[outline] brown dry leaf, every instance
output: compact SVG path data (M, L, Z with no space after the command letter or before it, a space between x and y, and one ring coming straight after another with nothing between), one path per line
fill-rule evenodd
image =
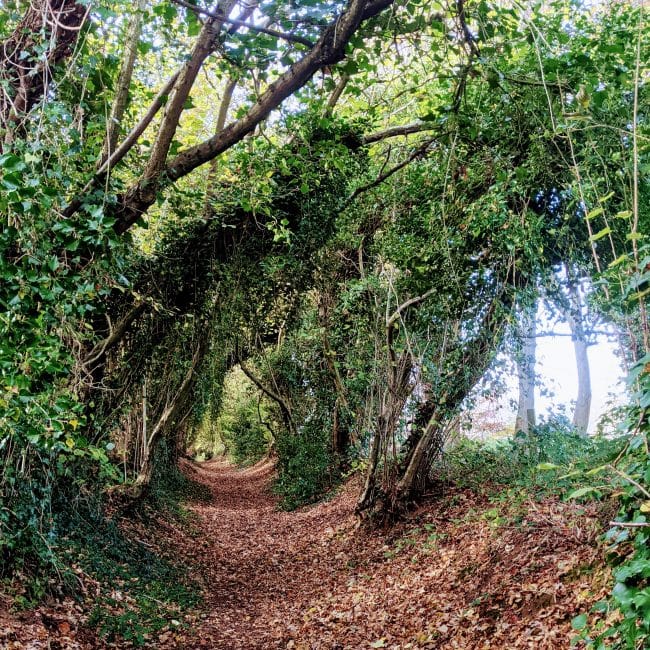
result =
M191 621L188 629L163 630L146 641L149 649L200 648L231 650L355 650L372 647L398 648L445 648L465 650L568 649L572 635L569 621L608 591L608 570L587 571L590 566L603 566L602 553L596 542L599 529L597 506L578 506L555 499L526 504L519 525L496 527L481 514L495 507L486 497L466 490L452 490L444 499L422 504L409 520L387 531L358 528L353 512L359 485L352 480L333 500L291 513L281 512L270 490L274 467L268 462L241 471L219 460L195 465L183 460L183 470L212 490L213 500L188 505L197 517L190 530L159 518L154 529L137 522L125 522L128 531L154 548L165 549L202 581L205 601L202 611L173 619ZM30 626L9 618L9 625L0 612L0 646L44 638L47 645L50 635L40 622ZM72 632L68 621L83 618L74 603L58 605L58 632L65 636ZM96 638L69 648L129 647L118 640L111 646ZM114 584L113 588L128 604L125 592ZM93 592L93 581L83 577ZM85 613L93 607L89 597Z

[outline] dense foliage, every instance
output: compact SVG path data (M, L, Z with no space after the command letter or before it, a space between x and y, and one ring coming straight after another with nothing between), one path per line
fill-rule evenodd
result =
M70 562L61 539L78 512L99 512L104 494L130 502L175 482L177 459L188 451L229 454L238 464L277 457L277 487L288 509L316 500L355 468L365 476L357 510L361 518L395 520L446 473L445 448L470 393L515 333L520 306L536 287L565 272L592 285L590 309L619 332L630 373L631 401L618 425L623 448L587 441L550 425L487 450L466 443L454 449L475 480L486 467L508 464L540 474L568 464L573 476L607 476L611 489L585 482L577 498L615 492L622 508L607 538L616 568L611 602L621 613L608 629L590 629L581 618L574 627L596 647L641 647L650 638L649 463L650 347L646 305L650 281L650 213L647 36L643 4L622 2L604 6L558 0L521 7L516 3L361 0L322 3L146 2L47 0L13 0L0 7L0 214L0 463L0 555L3 577L18 568L36 576Z

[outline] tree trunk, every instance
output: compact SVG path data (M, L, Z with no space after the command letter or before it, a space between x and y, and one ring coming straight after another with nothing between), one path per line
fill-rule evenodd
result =
M155 450L159 441L169 427L179 422L179 417L186 406L195 382L196 372L202 361L207 350L207 338L200 341L194 354L189 368L175 396L165 407L145 443L141 467L135 482L126 490L133 499L138 499L142 497L151 481L154 467L153 459Z
M573 423L575 427L581 435L586 435L589 423L592 396L591 391L590 370L587 351L587 345L583 336L574 334L573 342L578 374L578 392L574 414Z
M442 450L442 441L438 439L443 415L440 410L436 410L414 448L402 477L399 482L397 488L395 502L397 509L416 492L420 491L424 488L429 465L432 459L432 450L437 449Z
M360 515L375 508L378 496L377 478L382 450L384 457L384 470L390 478L384 481L384 493L391 492L395 485L399 468L395 467L388 468L389 448L392 444L392 452L396 457L395 433L407 401L413 392L416 384L412 375L414 363L410 351L404 350L398 357L394 345L404 316L408 310L425 301L433 292L433 288L421 295L409 299L397 307L393 314L386 318L385 326L387 367L386 376L386 385L382 396L381 407L373 440L372 448L363 491L357 503L356 512ZM392 501L392 494L388 499ZM388 509L384 503L384 510ZM393 461L397 460L394 456Z
M527 434L536 423L535 410L535 372L536 350L536 325L537 305L535 301L532 305L522 308L519 329L520 348L517 352L516 361L517 365L519 389L518 409L515 426L515 432L522 432Z
M573 424L580 435L586 435L589 423L592 395L591 388L590 369L587 350L587 343L585 331L582 304L582 300L578 286L569 278L568 286L569 296L569 307L565 314L571 330L575 356L578 379L578 391L573 418Z
M71 54L91 7L73 0L36 0L31 2L23 18L9 38L0 45L0 136L5 148L11 145L16 137L16 130L20 131L23 119L46 92L50 81L52 68Z
M345 416L349 406L346 389L336 362L337 356L331 345L328 333L332 328L330 316L334 297L326 290L321 289L318 293L318 315L324 359L334 386L336 394L336 398L334 407L331 439L332 443L332 452L339 457L346 453L349 442L349 433Z
M393 438L406 403L414 388L414 383L411 378L411 372L413 367L412 360L409 353L403 352L398 361L391 356L391 365L389 381L383 396L382 404L372 445L363 491L357 503L356 512L360 514L373 508L378 497L377 480L382 450L387 451L390 443Z
M509 304L508 295L495 297L481 323L480 334L472 341L457 340L454 346L457 363L452 363L451 349L446 359L441 359L440 363L446 363L450 366L438 385L436 405L424 410L431 415L423 431L415 432L404 460L390 478L392 484L385 490L388 498L384 504L375 503L365 489L356 511L382 508L384 515L393 518L399 516L408 506L410 502L422 493L428 483L430 470L434 460L441 455L450 424L457 413L463 401L485 372L493 357L492 353L497 347L504 316L501 308ZM396 414L398 419L401 414L406 397L401 408Z
M100 167L109 159L116 149L124 114L126 110L138 45L141 33L143 12L146 6L146 0L137 0L134 10L128 25L124 50L122 57L122 64L119 75L114 99L107 125L106 137L99 165Z

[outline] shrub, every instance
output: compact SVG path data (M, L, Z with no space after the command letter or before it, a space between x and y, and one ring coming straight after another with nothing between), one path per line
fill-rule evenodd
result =
M518 433L514 437L483 442L465 439L446 453L442 461L433 470L443 478L462 486L477 488L486 484L517 485L540 489L571 487L574 483L573 476L584 482L584 474L575 470L581 467L592 467L596 464L602 464L615 457L622 445L620 440L601 437L585 437L578 434L565 416L554 416L534 427L528 434ZM547 470L555 467L562 470L562 476Z
M237 414L235 420L230 429L229 434L231 441L230 449L233 460L238 464L246 465L253 464L261 459L267 454L269 445L268 433L261 424L257 420L252 417L246 404Z
M305 504L313 502L331 487L334 481L332 470L334 463L330 449L328 436L323 432L328 430L320 421L311 420L302 427L296 435L285 433L279 436L277 442L278 464L278 477L274 489L282 498L282 504L286 509L291 510Z

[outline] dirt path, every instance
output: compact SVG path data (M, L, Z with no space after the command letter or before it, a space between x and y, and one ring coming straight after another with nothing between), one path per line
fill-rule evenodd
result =
M191 509L198 516L203 535L204 552L200 557L209 587L207 594L209 611L196 638L197 644L211 648L286 648L304 622L301 615L304 603L325 593L340 581L343 569L339 558L331 556L328 543L338 531L339 535L353 523L349 515L353 505L352 494L344 494L334 501L294 513L281 512L269 489L274 469L269 462L241 471L222 461L212 461L198 465L185 464L185 471L193 478L210 487L214 497L212 503L192 505Z
M489 496L453 488L443 497L422 505L410 519L388 531L359 529L352 512L359 486L350 482L330 501L291 513L281 512L270 490L274 469L268 462L242 471L218 460L200 464L183 461L183 472L210 489L211 499L187 505L195 515L187 526L163 517L149 523L125 520L126 532L186 570L189 578L203 585L204 599L199 612L178 612L166 627L146 636L146 647L161 650L205 648L211 650L363 650L373 648L463 650L568 650L575 634L570 621L607 593L612 585L596 541L600 529L597 507L565 503L552 498L536 503L515 492ZM94 603L68 600L17 617L4 611L0 598L0 647L21 650L90 650L134 647L123 638L108 640L99 636L87 616Z
M267 463L242 471L218 460L198 465L186 463L185 472L211 488L213 501L191 507L198 517L201 543L193 552L207 585L205 617L190 639L185 638L181 646L232 650L282 648L311 649L406 648L526 648L555 650L570 647L572 617L588 608L603 585L587 567L596 557L596 520L573 506L552 500L539 504L524 503L512 514L522 518L516 526L494 520L495 506L468 492L457 492L441 502L425 506L409 521L388 533L359 531L352 513L358 486L350 485L331 501L292 513L280 512L269 490L274 468Z

